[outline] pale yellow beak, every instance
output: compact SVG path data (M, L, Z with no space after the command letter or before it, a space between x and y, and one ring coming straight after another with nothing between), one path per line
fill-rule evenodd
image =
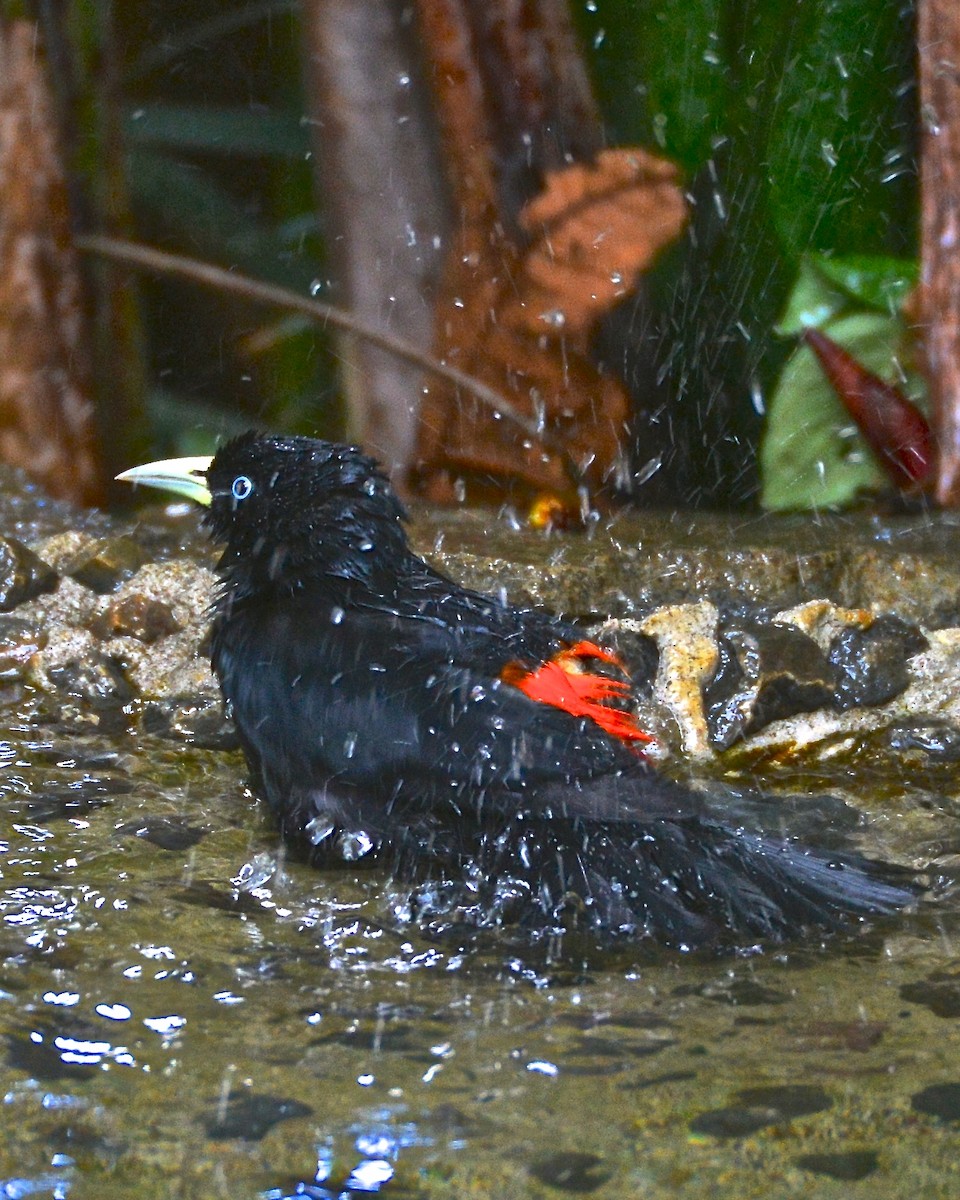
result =
M158 488L187 498L203 505L210 505L211 498L206 481L206 472L212 460L209 455L159 461L135 467L119 474L116 479L134 484Z

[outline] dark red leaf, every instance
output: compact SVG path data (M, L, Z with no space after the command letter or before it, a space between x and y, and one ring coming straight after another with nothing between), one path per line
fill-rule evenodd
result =
M843 348L819 330L809 328L804 331L803 338L816 356L828 380L894 484L902 490L909 490L923 484L930 478L933 461L933 445L930 427L923 413L895 387L868 370Z

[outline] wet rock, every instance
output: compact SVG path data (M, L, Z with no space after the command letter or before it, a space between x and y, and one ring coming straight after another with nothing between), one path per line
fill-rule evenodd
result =
M794 1161L800 1169L846 1182L853 1182L866 1178L878 1168L879 1157L876 1151L868 1150L851 1150L846 1152L832 1153L814 1153L797 1157Z
M35 657L33 677L50 697L42 707L44 721L59 727L60 731L82 732L96 728L104 732L120 732L129 725L125 707L134 697L134 691L118 666L114 661L95 652L77 636L78 631L59 631L51 637L47 649ZM80 630L91 643L92 636ZM82 652L76 651L79 640Z
M48 639L46 634L35 623L12 617L0 617L0 680L19 679L25 677L36 654L46 646Z
M680 996L693 995L700 996L710 1001L738 1007L747 1007L784 1004L788 1002L788 995L747 979L736 979L729 981L699 985L681 985L673 990L673 995Z
M554 1153L538 1160L529 1167L530 1174L540 1182L563 1192L586 1194L597 1190L611 1178L611 1172L603 1170L603 1159L592 1153L572 1151Z
M910 752L919 752L922 761L949 763L960 761L960 725L948 721L918 720L912 722L904 721L893 724L890 728L888 738L890 749L907 760L914 756Z
M113 1056L114 1048L103 1036L103 1027L74 1014L70 1014L62 1023L54 1024L52 1020L38 1021L32 1028L8 1036L6 1061L8 1066L25 1073L31 1078L48 1083L88 1079L101 1071L101 1064Z
M205 831L173 818L159 817L138 821L128 822L120 827L119 833L140 838L161 849L172 852L179 852L190 848L198 843L205 835Z
M799 1042L809 1053L816 1049L824 1051L835 1051L839 1050L863 1053L870 1051L882 1041L887 1031L887 1025L883 1022L860 1021L838 1022L823 1021L813 1022L803 1028Z
M748 620L729 621L720 627L718 668L704 688L704 701L711 742L719 748L726 748L739 738L780 718L814 710L832 703L836 680L833 668L813 639L791 624L776 622L765 623Z
M61 569L62 573L71 577L82 586L100 595L107 595L115 592L127 581L133 577L146 561L145 550L131 537L122 536L104 541L97 541L66 562Z
M636 691L639 696L649 695L652 690L659 666L660 652L655 638L642 631L637 620L609 620L587 630L590 638L614 649L626 665Z
M943 1122L952 1124L960 1121L960 1082L948 1082L927 1087L911 1097L911 1107L917 1112L932 1116Z
M203 1124L209 1137L217 1139L240 1139L250 1141L259 1141L278 1123L311 1115L312 1108L299 1100L252 1092L232 1095L224 1106L218 1103L214 1112Z
M91 619L89 628L96 636L106 639L117 636L134 638L148 645L181 630L169 604L141 593L131 593L109 603Z
M713 604L672 606L657 610L638 626L639 631L655 641L659 652L659 667L654 686L654 699L674 717L679 730L681 749L690 757L706 757L710 752L709 730L702 705L702 687L715 672L718 660L716 633L718 613Z
M697 1078L696 1072L683 1070L679 1071L667 1072L632 1082L619 1085L623 1091L639 1091L662 1087L674 1083L680 1083L692 1081Z
M878 613L889 612L921 625L956 624L960 618L960 574L957 569L958 555L954 550L943 556L939 553L925 553L918 547L919 551L895 553L885 549L865 550L848 556L839 580L837 597L841 603L868 606Z
M780 720L752 734L748 741L732 748L727 754L746 754L752 762L762 758L774 758L780 763L834 759L838 753L854 753L865 737L887 730L923 725L960 726L960 628L922 631L929 645L908 659L908 687L883 705L851 707L842 713L831 707Z
M222 701L219 692L205 696L175 697L145 702L142 712L142 727L144 732L210 749L237 749L239 744L234 727L225 714Z
M785 1085L781 1086L749 1088L738 1092L735 1098L737 1103L731 1106L701 1114L689 1123L693 1132L725 1139L743 1137L768 1126L780 1124L793 1119L827 1110L832 1104L832 1100L821 1088L810 1085Z
M148 645L132 638L115 638L97 645L101 652L109 655L121 664L127 678L139 694L147 701L176 706L221 702L218 684L210 669L209 659L201 652L196 630L188 629Z
M893 615L877 617L866 629L848 628L837 634L830 644L829 661L836 673L837 681L834 700L838 708L844 709L855 706L878 705L888 702L903 692L910 683L909 659L929 647L929 642L917 627Z
M751 1107L743 1105L735 1105L702 1113L690 1121L689 1128L693 1133L723 1139L732 1139L746 1137L770 1125L778 1123L782 1118L779 1113L764 1106Z
M60 578L55 570L15 537L0 536L0 611L8 612L39 595L56 590Z
M175 894L177 900L196 907L227 913L235 917L260 914L264 911L261 902L254 896L232 888L228 890L219 885L206 881L198 881L192 883Z
M906 1001L921 1005L938 1017L952 1019L960 1017L960 972L936 972L927 979L916 983L901 985L900 996Z
M112 803L113 797L134 791L134 785L128 780L106 777L80 777L58 786L39 790L28 798L17 802L21 818L31 822L45 825L57 820L69 819L84 816Z
M849 629L865 629L875 621L875 615L869 608L856 608L842 607L822 598L807 601L802 604L771 614L770 619L796 627L813 639L824 653L828 653L831 645L838 635Z
M119 708L131 700L134 694L129 684L115 664L108 659L100 657L92 657L85 660L75 660L66 662L61 665L48 668L47 678L56 690L72 698L83 701L94 709Z
M571 533L551 536L512 528L494 512L414 510L414 545L446 573L472 587L495 592L502 588L516 602L546 605L576 615L640 616L656 605L706 602L787 608L819 595L840 606L895 613L905 620L928 626L960 623L960 530L947 514L877 520L833 514L760 516L745 522L739 514L624 512L596 527L592 535Z
M886 703L902 693L911 683L909 660L928 647L928 641L918 628L893 615L876 617L864 610L841 609L825 601L815 601L778 614L774 620L739 615L727 617L720 626L718 671L704 689L704 701L713 744L720 750L776 721L822 708L845 709Z

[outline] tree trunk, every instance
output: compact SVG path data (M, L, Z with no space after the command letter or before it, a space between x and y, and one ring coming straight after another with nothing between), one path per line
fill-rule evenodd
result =
M922 137L922 265L920 289L924 347L938 457L935 491L939 504L949 507L960 507L960 7L955 0L920 0L918 12Z
M91 355L78 260L72 244L66 184L44 67L38 52L36 27L29 21L0 22L0 458L24 469L54 495L85 504L101 503L104 495L91 390Z
M401 336L427 353L433 338L432 296L447 222L442 177L414 46L412 5L404 0L305 0L302 6L308 99L314 131L317 188L327 217L327 234L336 284L330 298L365 322ZM344 376L348 406L348 435L359 441L398 476L413 457L423 375L377 349L343 337Z

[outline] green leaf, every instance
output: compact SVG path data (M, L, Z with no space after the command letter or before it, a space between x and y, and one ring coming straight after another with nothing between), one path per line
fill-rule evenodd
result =
M795 336L808 327L822 327L825 323L842 312L864 307L894 317L919 278L916 262L881 256L856 255L832 257L815 253L802 256L797 278L776 331L783 336Z
M843 507L863 492L882 490L890 482L830 385L812 351L802 344L787 362L770 403L766 431L761 447L762 505L771 510ZM821 328L871 371L896 384L915 402L923 397L923 385L919 375L909 371L905 382L892 349L903 337L903 325L897 318L877 313L862 312L836 317Z
M220 108L209 106L153 103L128 111L125 120L125 135L132 146L160 146L182 151L213 152L230 156L302 158L310 151L308 132L300 117L293 113L276 112L263 108Z
M827 256L815 254L806 257L823 277L846 293L848 297L880 312L893 315L899 310L909 293L917 284L919 273L918 264L914 261L884 256L864 255Z
M823 272L821 265L825 260L822 256L806 255L801 259L797 278L788 298L784 312L775 330L782 336L796 336L809 327L821 328L824 324L850 306L850 294Z

